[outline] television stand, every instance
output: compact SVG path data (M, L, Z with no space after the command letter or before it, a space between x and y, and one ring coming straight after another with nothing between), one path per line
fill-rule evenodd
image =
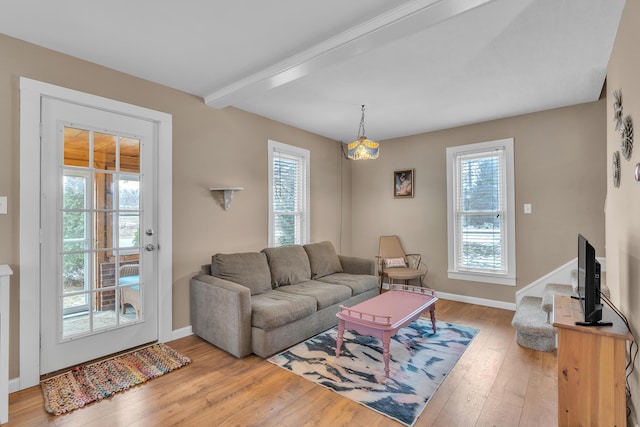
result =
M593 327L608 326L613 326L613 322L602 321L588 322L580 321L576 321L574 324L577 326Z
M584 319L579 301L556 294L554 298L553 324L558 330L557 368L558 372L558 425L562 427L579 425L618 426L626 425L625 369L626 363L626 341L633 338L623 321L608 307L603 307L603 311L612 321L612 326L591 327L579 326L574 323Z

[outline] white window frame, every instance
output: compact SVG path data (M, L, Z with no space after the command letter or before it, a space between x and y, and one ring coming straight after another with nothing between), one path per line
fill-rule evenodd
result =
M514 167L514 142L513 138L485 142L452 147L447 147L446 151L447 171L447 208L448 230L448 277L452 279L472 281L512 286L516 286L516 256L515 233L515 190ZM500 272L465 271L457 268L456 252L456 214L455 210L457 170L455 161L458 155L469 153L489 153L498 149L504 149L504 164L500 166L505 169L506 193L506 223L503 232L503 237L506 250L506 272Z
M303 191L306 193L301 196L303 199L303 210L301 213L301 227L297 231L300 235L300 244L304 244L309 243L310 235L310 151L302 148L286 144L271 140L268 140L268 169L269 221L268 246L272 248L275 244L275 226L274 193L273 182L274 176L273 163L275 155L279 153L292 155L302 158L304 163L304 180Z

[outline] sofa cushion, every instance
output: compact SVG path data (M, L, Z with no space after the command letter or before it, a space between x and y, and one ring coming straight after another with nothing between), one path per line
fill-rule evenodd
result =
M344 273L335 273L315 280L336 285L342 285L351 288L353 296L358 295L373 289L377 289L379 285L377 277L370 275L359 275Z
M316 311L317 303L315 299L311 297L292 293L287 293L277 290L274 290L257 295L251 297L252 319L252 326L265 330L271 330L290 323L308 316Z
M328 241L322 242L303 245L309 259L311 271L311 278L313 279L335 273L344 272L339 258L332 243Z
M298 245L287 246L268 248L263 249L262 252L266 254L271 274L271 282L275 287L289 285L311 280L311 272L308 255L302 246Z
M283 292L312 297L317 301L317 309L320 310L342 302L348 299L352 296L352 289L346 286L326 283L314 280L283 287L278 289L279 291Z
M240 284L250 289L252 296L272 289L271 282L271 276L266 255L263 253L257 253L249 252L247 253L225 254L217 254L212 257L211 271L211 275Z

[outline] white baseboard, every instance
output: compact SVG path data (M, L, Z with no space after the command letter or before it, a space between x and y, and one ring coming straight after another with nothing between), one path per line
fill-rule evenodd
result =
M507 302L491 300L487 299L454 294L436 291L436 296L440 298L460 302L473 304L496 308L510 310L514 312L516 308L516 304Z
M193 334L192 327L190 324L189 326L181 328L182 329L173 330L172 336L172 340L174 340L182 338L189 336Z
M12 378L14 379L10 379L8 385L8 389L9 393L11 393L16 392L20 390L20 383L19 378Z
M575 285L577 265L577 258L574 259L561 266L549 273L543 276L516 292L516 303L519 303L524 296L534 296L541 297L543 296L546 285L550 283L571 285ZM597 258L601 265L601 272L606 272L606 258Z
M577 266L577 258L570 261L538 279L516 292L516 303L519 303L524 296L535 296L540 297L544 295L544 290L547 284L551 283L564 284L570 285L572 282L572 272L576 270Z
M515 311L516 307L516 303L511 303L480 298L448 293L436 291L436 296L439 298L455 301L491 307L496 308L505 309ZM382 286L383 289L389 289L389 283L383 283Z

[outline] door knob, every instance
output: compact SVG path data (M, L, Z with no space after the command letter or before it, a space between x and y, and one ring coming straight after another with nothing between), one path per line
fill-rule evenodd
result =
M150 251L150 252L155 250L155 246L153 244L149 243L150 244L145 245L145 249L146 251Z

